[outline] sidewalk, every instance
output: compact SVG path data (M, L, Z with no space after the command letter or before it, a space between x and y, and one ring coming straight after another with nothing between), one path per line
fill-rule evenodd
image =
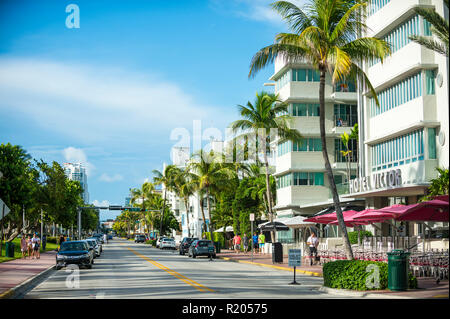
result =
M418 285L419 289L412 289L402 292L396 292L387 290L360 292L362 294L375 296L379 295L384 298L390 296L394 297L419 299L432 298L449 298L449 281L445 280L437 284L433 278L418 278ZM283 254L283 263L272 263L272 258L271 254L258 254L254 253L253 258L253 263L251 262L252 256L250 252L237 254L231 250L221 250L221 253L217 253L217 257L225 260L250 264L284 270L293 272L293 268L288 266L288 256ZM320 277L323 275L322 266L311 266L307 265L304 258L302 260L302 266L296 268L296 273L299 274ZM344 290L332 289L324 287L324 291L332 291L336 293L340 292L344 294L347 293L351 294L352 292Z
M5 298L9 298L14 290L17 287L45 271L55 265L55 259L56 251L48 251L50 252L41 253L40 259L17 259L1 263L0 264L0 299Z

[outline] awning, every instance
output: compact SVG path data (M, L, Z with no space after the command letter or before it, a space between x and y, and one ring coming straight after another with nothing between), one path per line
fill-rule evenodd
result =
M315 225L315 223L309 222L305 222L305 219L307 219L307 217L299 216L295 216L284 221L283 223L290 228L297 228L310 227L314 227Z
M280 222L274 222L276 221L267 223L261 227L261 230L264 231L286 231L290 230L289 227L284 224Z
M291 218L287 218L285 217L283 218L277 218L272 221L274 222L278 222L283 223L287 220ZM260 228L265 225L269 223L271 221L267 221L267 222L262 223L258 225L258 228Z
M227 226L225 230L225 232L233 232L234 230L233 231L233 226ZM222 227L218 229L213 232L224 232L224 227Z

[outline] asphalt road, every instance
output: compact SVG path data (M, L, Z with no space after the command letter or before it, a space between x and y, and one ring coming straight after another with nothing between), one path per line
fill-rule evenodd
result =
M238 263L217 259L211 261L206 257L199 257L195 259L179 255L177 251L162 251L145 245L123 240L115 240L103 245L103 255L96 259L92 269L81 269L77 270L64 268L58 271L54 271L39 284L22 296L26 299L40 299L55 298L59 299L114 298L126 299L147 298L196 299L209 298L232 299L239 298L246 299L275 298L279 299L294 298L304 299L309 298L342 298L342 297L318 291L324 279L318 277L304 276L297 273L297 281L301 285L288 285L294 279L291 272L253 265Z

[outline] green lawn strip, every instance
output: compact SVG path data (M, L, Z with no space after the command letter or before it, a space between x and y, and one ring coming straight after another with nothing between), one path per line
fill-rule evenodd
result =
M22 258L21 248L20 247L20 243L21 239L20 238L16 238L12 241L14 244L14 257L5 257L5 252L6 244L4 241L2 244L2 250L0 259L0 263L20 258ZM57 244L47 242L45 251L49 251L56 250L58 246ZM42 254L43 251L42 247L42 245L40 250Z

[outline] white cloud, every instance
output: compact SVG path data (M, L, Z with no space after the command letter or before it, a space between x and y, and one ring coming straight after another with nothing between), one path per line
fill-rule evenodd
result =
M74 163L80 163L84 165L86 169L86 172L87 176L90 176L95 167L92 163L89 163L86 155L84 151L81 149L76 148L72 147L67 147L69 148L65 148L62 152L64 157L66 161Z
M102 68L95 66L63 63L38 59L0 57L0 110L11 111L32 120L42 129L69 137L81 144L98 145L102 143L112 142L116 145L128 144L132 140L136 143L142 142L146 144L160 142L164 139L169 140L171 130L177 127L191 128L193 119L203 120L208 125L224 127L233 120L231 112L221 112L219 108L202 104L192 96L182 90L178 84L165 81L161 75L145 75L115 68ZM148 138L152 135L153 141Z
M114 174L113 176L109 176L109 175L105 173L100 176L99 180L102 181L110 183L112 182L121 181L123 180L123 176L119 174Z

